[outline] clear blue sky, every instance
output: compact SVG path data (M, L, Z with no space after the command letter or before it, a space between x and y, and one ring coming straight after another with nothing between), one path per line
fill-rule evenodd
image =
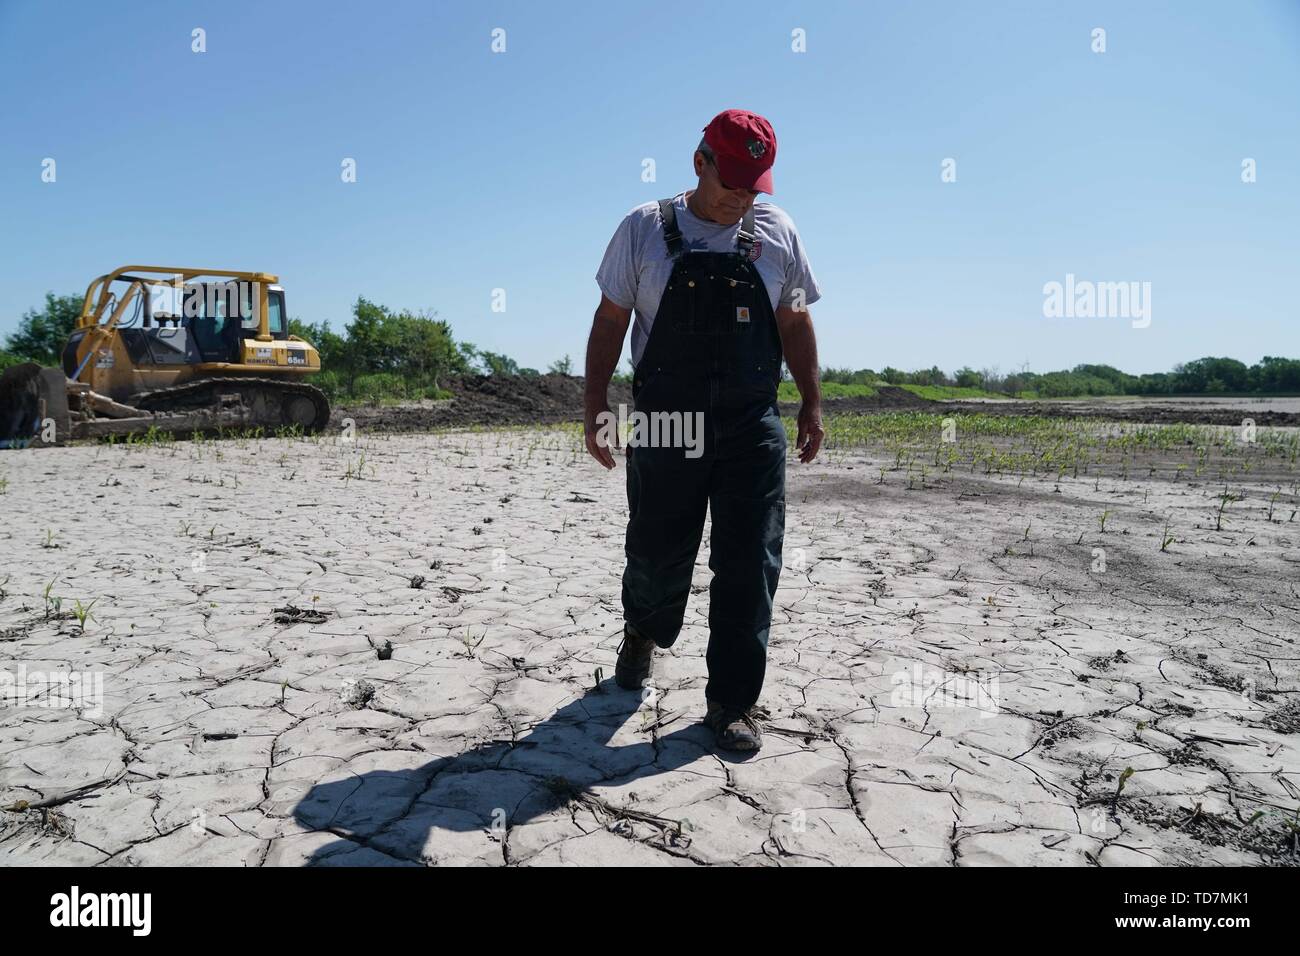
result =
M824 365L1057 368L1102 361L1136 373L1201 356L1300 355L1300 2L1023 2L749 3L379 2L0 2L0 217L0 334L49 291L80 292L92 276L132 262L272 270L283 277L291 316L343 325L358 294L394 307L436 309L459 337L540 368L567 352L579 367L598 292L592 277L615 224L633 206L692 185L690 160L702 127L717 110L743 106L769 116L780 139L774 198L797 222L825 296L813 310ZM1135 330L1126 319L1044 319L1042 285L1070 273L1087 280L1152 282L1152 325ZM357 159L358 183L340 182L342 158ZM944 158L957 159L957 183L939 181ZM193 28L207 30L207 53L190 52ZM1241 161L1256 159L1258 182L1241 183ZM494 27L506 29L507 53L490 52ZM658 182L641 182L644 157L657 160ZM45 157L57 160L57 183L40 182ZM507 290L507 312L490 311L493 288ZM1105 54L1091 51L1092 28L1107 30ZM806 30L807 53L791 52L793 29Z

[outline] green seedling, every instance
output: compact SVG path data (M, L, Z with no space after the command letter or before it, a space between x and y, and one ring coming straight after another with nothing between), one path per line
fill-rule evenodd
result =
M52 594L52 589L56 579L52 579L44 588L43 595L45 606L45 620L50 620L52 616L57 619L61 613L61 607L62 599Z
M1117 805L1118 800L1128 780L1135 772L1132 767L1126 767L1120 776L1115 794L1112 800L1112 806Z
M90 612L92 608L98 599L93 600L87 605L82 605L81 600L77 598L73 612L78 623L79 633L84 633L86 621L94 619Z
M1170 525L1170 520L1167 518L1161 537L1162 541L1160 549L1161 552L1166 552L1171 544L1175 542L1175 537L1169 533Z
M1216 531L1222 531L1221 527L1224 513L1228 504L1234 501L1244 500L1242 496L1234 495L1227 491L1226 486L1224 492L1219 496L1220 500L1220 505L1216 517Z

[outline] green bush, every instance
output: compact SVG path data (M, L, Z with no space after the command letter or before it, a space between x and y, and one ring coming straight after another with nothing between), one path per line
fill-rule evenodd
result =
M349 392L338 396L343 400L352 400L373 404L379 404L451 397L451 393L441 388L431 378L423 380L408 378L396 373L376 373L356 377Z
M47 292L44 308L28 310L22 317L17 330L8 336L4 345L4 350L23 361L32 361L45 366L60 365L62 351L79 315L84 297L80 295L56 296L51 292Z

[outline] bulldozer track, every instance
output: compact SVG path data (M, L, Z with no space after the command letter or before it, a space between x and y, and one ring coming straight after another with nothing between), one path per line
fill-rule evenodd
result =
M254 427L273 428L299 426L307 433L318 432L327 426L330 413L329 403L324 393L314 386L303 383L261 378L228 376L208 378L138 394L128 399L128 404L144 410L156 412L179 412L218 407L223 395L238 394L252 416L247 424ZM306 399L311 404L309 421L305 407L299 399Z

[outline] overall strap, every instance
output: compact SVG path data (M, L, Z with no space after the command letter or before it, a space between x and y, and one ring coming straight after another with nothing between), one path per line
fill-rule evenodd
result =
M738 253L744 258L748 259L756 240L754 221L754 208L751 204L741 222L737 237L737 245Z
M676 259L682 253L682 234L678 226L672 198L659 200L659 209L664 229L664 238L670 257Z

